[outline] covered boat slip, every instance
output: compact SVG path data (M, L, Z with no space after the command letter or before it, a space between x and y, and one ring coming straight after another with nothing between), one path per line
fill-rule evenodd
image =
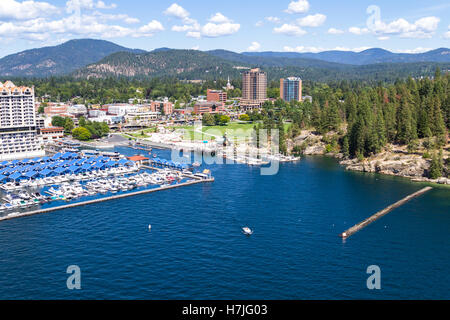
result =
M172 160L168 160L157 158L153 158L155 159L150 160L150 162L153 166L154 167L163 167L174 168L182 170L188 169L190 167L186 164L182 164L177 162L173 162Z
M58 153L51 157L47 157L21 160L6 161L0 162L0 183L13 182L17 183L23 180L29 180L40 179L71 174L77 174L97 171L115 168L126 167L137 167L135 162L125 159L121 159L117 161L111 159L103 156L84 157L80 154L67 152L69 153Z

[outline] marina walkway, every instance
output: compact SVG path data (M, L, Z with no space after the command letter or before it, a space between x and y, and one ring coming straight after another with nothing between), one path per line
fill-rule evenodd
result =
M155 192L173 189L197 184L210 182L214 182L214 177L209 179L199 179L178 184L174 185L166 186L162 186L157 188L144 190L140 191L123 194L107 197L76 203L55 207L27 212L19 213L3 217L0 217L0 222L3 221L40 214L47 213L72 208L94 204L134 196L153 193Z

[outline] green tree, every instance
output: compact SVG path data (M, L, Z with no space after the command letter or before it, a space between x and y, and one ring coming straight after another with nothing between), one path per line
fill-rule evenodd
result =
M60 116L56 116L52 117L52 125L56 127L64 127L65 123L65 118Z
M247 114L243 114L239 116L239 120L247 122L250 121L250 116Z
M443 154L441 149L438 155L435 152L432 158L431 163L429 170L429 177L432 179L437 179L443 175L443 168L444 170L443 161Z
M202 124L205 126L214 126L216 124L214 116L208 113L204 113L202 117Z
M81 141L87 141L91 139L91 134L89 130L83 127L78 127L73 130L72 133L73 138L74 138Z
M63 125L65 132L65 133L69 134L73 131L74 127L74 122L71 118L67 117L66 119L65 117L64 127Z

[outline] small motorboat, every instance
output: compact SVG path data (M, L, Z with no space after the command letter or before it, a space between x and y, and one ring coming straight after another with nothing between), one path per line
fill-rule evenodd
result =
M198 162L194 162L193 165L193 167L199 167L202 165Z
M253 234L253 230L252 230L248 227L243 227L242 230L245 235L249 236Z

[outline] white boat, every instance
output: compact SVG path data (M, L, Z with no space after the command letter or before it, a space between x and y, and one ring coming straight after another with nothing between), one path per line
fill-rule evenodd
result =
M249 236L253 234L253 230L252 230L248 227L243 227L242 230L244 234Z

